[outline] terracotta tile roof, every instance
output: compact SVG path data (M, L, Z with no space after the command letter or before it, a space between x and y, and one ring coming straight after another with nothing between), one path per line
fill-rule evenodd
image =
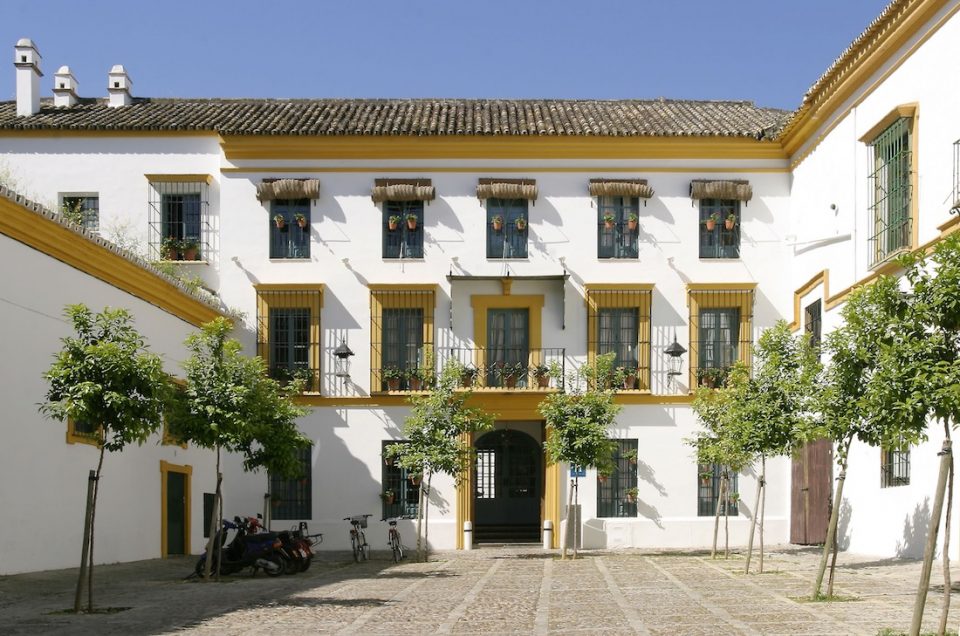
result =
M367 99L274 100L270 99L162 99L136 98L131 106L109 109L104 100L84 99L77 106L57 108L45 99L38 114L28 117L16 117L14 102L0 102L0 130L93 130L208 131L228 135L356 135L371 136L525 135L548 136L718 136L767 138L783 125L790 113L784 110L758 107L748 101L623 100Z

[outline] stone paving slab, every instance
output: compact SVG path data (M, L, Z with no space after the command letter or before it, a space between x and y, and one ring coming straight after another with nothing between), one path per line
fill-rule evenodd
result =
M355 565L340 555L323 553L307 573L275 578L244 575L227 577L219 584L184 579L192 570L193 559L155 560L97 567L95 585L97 606L129 607L120 613L85 616L57 613L72 604L75 569L0 577L0 633L16 636L31 634L231 634L495 634L710 635L738 634L791 635L875 634L882 628L904 629L909 624L920 565L917 561L840 556L835 593L855 600L827 603L800 602L810 590L819 552L811 549L776 548L765 556L765 574L743 574L744 558L735 552L728 561L693 552L584 552L577 561L560 560L557 554L526 546L437 553L430 563L395 565L383 559ZM935 588L942 579L935 567L924 623L929 630L936 625L942 596Z

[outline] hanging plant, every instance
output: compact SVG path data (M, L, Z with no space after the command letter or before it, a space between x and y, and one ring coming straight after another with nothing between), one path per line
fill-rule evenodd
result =
M638 216L632 212L628 217L628 229L631 231L636 231L638 224Z
M725 222L725 226L726 230L733 230L735 226L737 218L735 214L731 213L726 217Z
M401 218L400 216L390 216L388 219L388 229L391 231L395 231L398 229Z
M419 217L415 214L410 213L406 217L407 226L409 230L414 230L417 228L418 218Z
M277 214L273 219L278 229L282 229L286 226L286 221L283 215Z
M614 215L608 213L603 215L603 220L605 229L613 229L615 224L616 219Z
M295 220L297 224L301 229L305 229L307 226L307 220L304 214L300 213L295 213Z
M501 231L503 224L503 217L499 215L494 215L491 219L492 226L495 231Z
M516 229L521 232L525 230L527 223L526 219L520 216L515 222Z
M720 214L714 211L704 222L707 231L712 231L715 229L716 225L720 218Z

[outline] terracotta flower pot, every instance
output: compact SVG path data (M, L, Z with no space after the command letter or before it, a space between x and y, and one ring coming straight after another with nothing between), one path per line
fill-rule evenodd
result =
M198 250L197 248L192 248L184 250L183 255L183 260L190 261L197 260Z
M302 229L306 228L307 226L307 221L304 217L303 219L298 219L297 222L298 226Z
M408 477L408 478L410 482L413 486L419 486L421 482L421 476L412 475Z
M473 383L473 375L468 373L461 376L461 383L462 387L467 388L472 387Z
M517 378L514 376L505 376L504 379L504 386L507 388L515 388L517 383Z
M729 220L725 220L725 226L726 230L733 230L735 226L735 221Z
M286 224L285 220L281 219L279 220L275 220L276 227L279 229L283 229L286 225Z
M707 231L712 231L715 229L716 225L716 221L711 219L705 220L705 224Z
M637 229L638 225L638 221L636 220L628 220L628 228L630 231L634 231Z
M395 501L395 495L389 495L388 497L386 494L383 498L385 503L388 505L393 505Z
M407 222L407 226L409 230L415 230L417 227L417 220L412 220L408 219Z
M420 391L423 383L422 379L418 378L409 378L409 387L411 391Z
M398 391L400 388L400 378L391 378L387 380L387 387L389 391Z
M549 388L550 380L549 374L544 376L537 376L537 382L538 388Z
M616 222L612 221L604 221L605 230L606 229L613 229Z
M636 385L637 377L634 373L633 375L627 375L624 379L623 388L629 390L634 389Z
M398 223L394 221L388 221L388 228L390 231L394 231L398 229Z
M173 261L175 260L179 260L179 254L177 248L169 248L165 255L165 260L169 260Z
M605 475L598 475L598 481L601 483L607 483L609 479L609 477Z
M495 231L501 231L503 226L503 225L502 221L492 221L492 226Z

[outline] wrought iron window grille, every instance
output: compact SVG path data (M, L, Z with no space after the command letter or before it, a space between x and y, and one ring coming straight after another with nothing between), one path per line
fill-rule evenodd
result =
M151 182L148 192L148 238L151 255L158 260L213 262L213 238L208 197L209 187L205 182Z
M597 481L597 516L601 518L630 517L637 517L638 503L636 491L638 487L638 439L619 439L615 441L616 445L612 458L614 468L610 474L606 475L598 474Z
M912 118L902 117L897 120L869 144L870 159L874 169L869 177L868 202L873 228L869 241L871 267L888 260L897 253L910 247L912 240L913 222L911 213L912 199Z

